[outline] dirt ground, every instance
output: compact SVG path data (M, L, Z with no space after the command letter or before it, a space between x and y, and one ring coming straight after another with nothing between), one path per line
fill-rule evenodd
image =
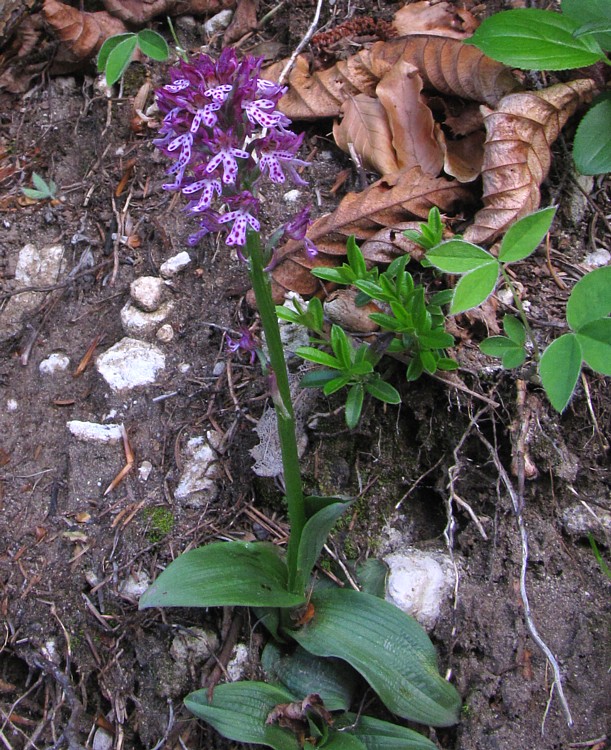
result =
M93 88L92 70L54 78L38 77L24 95L0 93L0 138L7 162L22 165L0 183L6 199L0 212L0 307L14 297L16 260L23 245L63 247L62 269L18 330L0 341L0 746L7 748L226 748L231 746L185 712L180 698L205 683L217 660L183 645L194 627L212 632L221 644L234 641L247 645L246 674L257 674L262 631L230 611L137 610L138 582L149 581L179 552L214 539L281 538L285 532L281 494L271 480L254 478L249 450L257 441L252 429L266 402L266 383L246 357L227 356L224 336L255 320L245 300L249 278L239 261L208 237L193 249L185 244L193 228L163 185L165 164L151 144L151 133L133 133L131 97L148 72L155 86L163 81L163 65L131 68L123 98L108 99ZM352 523L338 530L329 546L339 561L375 555L383 529L398 529L411 546L446 551L449 511L455 521L450 542L458 573L455 596L431 635L439 653L441 672L449 670L464 702L460 724L437 732L420 728L446 750L610 748L609 582L594 556L586 535L590 529L608 561L609 534L596 522L577 527L567 520L572 513L611 513L609 458L611 401L606 380L587 371L569 408L559 417L526 373L522 392L514 376L479 360L475 342L486 334L473 322L458 346L464 384L497 406L426 377L411 385L394 376L403 400L399 408L367 403L362 424L352 433L344 428L338 400L318 398L309 422L304 474L310 491L360 495ZM570 174L569 146L575 124L557 144L543 203L560 203L551 243L552 275L542 252L515 270L545 339L551 339L572 284L584 274L583 258L610 240L603 218L610 216L609 178L594 180L585 200ZM173 339L155 343L165 355L165 368L152 386L114 393L91 363L77 378L72 375L90 347L99 355L124 337L120 316L134 278L158 275L161 263L188 248L192 263L168 284ZM522 515L530 546L526 583L533 622L559 664L574 726L567 726L547 659L529 634L519 585L523 550L518 521L504 477L514 489L520 483L511 463L520 444L528 462ZM185 466L189 440L213 431L220 437L218 495L197 506L174 495ZM339 171L351 163L332 143L329 122L307 127L306 151L315 151L309 177L318 194L317 215L333 210L344 191L359 187L353 174L337 195L330 192ZM283 9L243 50L263 41L279 42L278 59L295 49L315 9L309 0L298 0ZM69 420L124 424L135 459L133 469L108 495L103 493L127 461L121 441L105 444L77 440L66 427ZM20 194L28 169L50 176L58 184L58 200L26 203ZM322 22L368 12L391 18L395 5L339 0L324 9ZM294 211L279 193L269 199L270 225ZM54 352L70 359L68 369L45 375L38 366ZM194 25L189 45L201 44L201 32ZM124 227L125 243L112 240L118 224ZM129 167L128 183L119 196L115 191Z

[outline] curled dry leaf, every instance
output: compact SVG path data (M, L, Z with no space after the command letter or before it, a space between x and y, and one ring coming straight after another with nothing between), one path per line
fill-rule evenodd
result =
M143 25L153 18L160 15L181 15L185 14L200 15L213 15L223 9L233 7L235 3L234 0L103 0L104 7L113 15L132 25Z
M399 35L422 33L438 35L450 38L463 39L472 35L479 24L471 13L464 8L459 8L448 2L435 2L431 0L423 0L406 5L395 14L393 21L393 25Z
M551 161L551 147L565 123L580 105L590 100L595 93L596 85L591 79L581 79L538 91L512 94L502 99L495 110L483 108L485 127L487 132L482 170L484 208L477 213L473 223L465 233L465 239L477 244L488 242L503 233L511 223L538 208L540 199L540 186L548 173Z
M427 35L413 35L376 43L370 49L366 49L324 71L310 73L309 65L306 56L299 56L288 78L290 89L280 103L281 108L292 120L307 120L339 116L342 104L348 96L363 93L374 98L378 82L391 68L402 60L414 66L422 78L424 87L441 93L478 101L493 106L504 96L518 87L518 82L505 66L488 58L475 47L464 45L459 40ZM276 81L285 63L281 61L264 70L264 77Z
M48 24L62 43L56 61L63 63L73 63L90 58L97 52L106 38L113 35L126 32L126 28L122 22L105 12L88 13L80 11L56 0L45 0L43 8L43 14Z
M371 248L372 258L365 242L362 249L366 260L374 262L388 262L398 254L388 247L388 255L384 256L381 231L400 225L408 219L425 219L431 207L438 206L442 212L451 212L471 202L472 198L470 191L455 182L425 175L419 167L385 176L360 193L348 193L335 211L316 220L309 229L307 235L318 248L319 253L314 259L306 255L298 242L289 242L277 251L277 266L272 273L275 298L280 301L288 289L303 295L311 295L320 289L320 282L310 274L310 268L317 266L333 266L345 255L347 238L353 234L360 241L376 237L376 243Z

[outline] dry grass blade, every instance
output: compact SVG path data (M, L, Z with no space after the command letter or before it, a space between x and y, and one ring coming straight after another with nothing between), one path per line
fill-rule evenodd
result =
M511 94L503 99L495 110L484 109L484 120L487 134L482 168L484 208L477 213L473 224L465 234L465 238L474 243L489 242L506 230L511 223L538 208L540 199L540 186L547 175L551 161L551 147L565 123L581 104L590 100L595 91L595 82L589 79L582 79L564 84L558 84L540 91Z

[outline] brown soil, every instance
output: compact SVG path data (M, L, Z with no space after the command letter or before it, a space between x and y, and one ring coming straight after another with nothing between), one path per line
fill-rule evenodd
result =
M281 536L285 530L280 492L268 481L253 482L249 450L256 442L252 429L265 404L266 383L249 361L234 356L225 369L224 330L254 321L245 299L249 279L241 264L211 239L190 250L193 264L172 281L174 339L163 345L167 366L156 386L116 395L91 365L77 378L71 374L95 340L100 353L124 336L119 315L135 277L158 275L160 263L184 249L192 227L162 185L165 165L152 147L149 133L137 136L130 127L131 99L147 72L158 86L164 67L133 65L122 98L110 101L93 91L91 75L35 79L25 96L0 94L0 142L16 171L1 179L5 199L0 219L0 306L12 294L16 257L24 244L64 246L64 272L19 333L0 345L0 742L5 748L91 747L96 728L107 728L117 749L230 747L182 708L181 697L204 684L216 661L192 657L185 663L172 657L169 647L186 628L203 627L226 639L235 612L137 610L137 600L122 588L128 579L155 575L181 551L215 539ZM388 521L416 547L443 549L450 487L475 513L481 532L465 509L454 504L453 550L459 573L456 599L432 634L443 671L449 669L465 703L459 726L429 735L447 750L606 748L609 729L609 582L598 564L585 536L567 534L563 511L583 501L596 513L611 510L608 463L611 405L606 381L588 372L566 414L557 416L535 384L527 384L525 403L521 404L514 374L483 370L477 357L463 378L468 387L496 400L496 408L429 378L403 386L401 409L368 403L360 428L348 434L336 410L341 401L320 399L314 410L325 414L310 428L305 480L318 493L362 494L349 531L339 529L331 546L340 559L375 554L378 535ZM576 222L570 211L579 194L571 184L566 144L559 142L545 200L561 203L552 241L554 264L569 286L582 274L578 266L603 228L597 217L609 214L608 182L600 179ZM529 635L519 585L522 550L517 519L497 464L506 467L513 485L520 484L510 468L520 438L535 471L525 487L523 516L531 549L526 583L535 624L559 663L575 726L567 727L545 656ZM188 440L214 428L224 435L219 498L197 509L174 499ZM339 171L351 164L333 145L326 125L308 129L308 147L318 146L309 178L322 198L316 212L332 210L341 196L329 192ZM536 317L557 322L567 296L550 275L544 255L538 255L517 269ZM100 422L124 422L135 457L135 469L107 496L102 493L126 462L121 444L103 445L75 441L65 426L72 418ZM312 19L312 3L300 0L276 15L256 42L281 41L278 58L295 47ZM32 169L56 180L60 201L28 204L18 199ZM249 647L249 671L256 674L262 632L246 619L238 638ZM113 246L115 217L127 217L141 244ZM37 365L55 351L70 357L70 369L52 376L41 375ZM281 194L270 200L270 225L285 218L289 210ZM94 266L74 277L67 277L89 245ZM120 197L115 192L129 160L135 160L135 171ZM353 5L337 0L336 18L345 19ZM464 363L476 354L470 339L461 344ZM364 2L357 12L379 14L376 3ZM136 469L147 460L152 472L144 482ZM540 335L549 340L557 329L547 326ZM396 7L387 5L382 15L389 18ZM342 189L356 189L355 175ZM598 542L608 560L605 535Z

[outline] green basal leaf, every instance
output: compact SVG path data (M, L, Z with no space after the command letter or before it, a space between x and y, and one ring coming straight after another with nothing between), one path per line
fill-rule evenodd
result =
M608 316L611 312L611 266L606 266L594 270L585 275L574 287L568 299L566 310L566 319L573 331L577 331L586 324L594 320Z
M355 237L352 234L347 241L347 256L348 262L356 277L357 278L365 278L367 275L367 270L364 257L360 249L356 243Z
M275 642L283 643L287 640L282 635L280 631L280 609L273 607L252 607L251 609L256 619L255 624L261 624L268 630Z
M329 282L347 285L352 284L355 280L355 276L353 271L345 264L339 268L325 268L319 267L311 269L311 273L316 277Z
M329 534L336 522L351 505L352 501L346 502L337 502L327 505L321 509L308 519L303 529L297 553L297 574L300 578L300 583L304 588L318 559Z
M323 388L325 385L336 377L336 370L318 369L308 371L303 377L300 382L301 387L318 388Z
M401 402L401 397L398 391L391 385L377 376L375 379L365 382L364 386L366 391L380 401L391 404L397 404Z
M573 155L576 167L581 174L590 175L604 174L611 171L611 94L608 93L595 103L585 115L578 126L575 136L573 147Z
M503 321L503 327L508 337L516 344L521 347L525 346L526 338L526 331L521 320L513 316L505 315Z
M344 374L333 379L326 383L326 384L323 388L324 395L328 396L340 390L351 382L352 378L352 374Z
M447 273L462 274L497 261L492 255L482 248L466 241L454 239L441 243L427 253L426 257L436 268Z
M445 349L454 345L454 337L443 330L432 330L425 333L418 333L418 340L422 346L431 349Z
M563 335L550 344L542 354L539 365L539 372L544 389L551 404L558 412L562 412L568 404L573 393L580 372L583 357L579 341L576 335L570 333Z
M121 77L131 62L137 43L137 39L136 35L132 35L120 42L109 52L104 71L107 83L110 86L117 82Z
M431 305L435 305L442 306L451 302L453 295L453 289L445 289L436 293L431 297L430 302Z
M331 711L347 711L351 705L359 679L355 672L343 661L331 659L325 659L315 656L299 647L289 652L283 651L276 643L270 642L264 648L261 658L262 665L271 680L278 681L293 695L300 700L313 693L320 695L327 709Z
M186 697L184 703L189 711L212 726L217 732L226 738L238 742L265 745L278 750L302 750L295 734L290 731L275 724L267 724L266 720L273 709L278 705L292 702L295 698L286 689L260 682L250 681L221 684L215 687L212 701L208 701L207 688L193 692Z
M437 746L422 735L408 728L377 719L372 717L347 713L337 721L337 727L357 725L349 731L361 740L368 750L437 750Z
M420 378L424 370L422 362L419 354L415 354L408 367L406 373L406 379L408 382L412 382Z
M283 305L276 305L276 314L278 318L285 320L291 323L301 325L305 325L305 313L300 313L295 310L288 308Z
M342 369L339 360L334 356L313 347L296 347L295 354L309 361L328 367L335 369Z
M576 335L581 346L583 358L589 367L595 371L607 376L611 376L611 318L601 318L601 319L589 322L584 326L580 328ZM609 291L611 295L611 287Z
M495 258L494 261L480 267L464 275L458 282L455 288L453 300L450 309L450 314L457 314L473 308L483 303L490 295L494 291L498 278L499 270L499 266Z
M538 246L549 230L556 212L556 207L549 207L530 214L512 224L504 236L498 256L498 260L504 263L509 263L522 260L531 255Z
M471 38L465 42L474 45L490 57L511 66L529 70L561 70L589 66L605 58L604 54L595 39L591 37L575 38L573 34L580 24L567 16L551 11L532 9L516 9L497 13L484 20Z
M610 8L608 0L562 0L561 5L561 9L563 14L575 20L580 26L584 24L591 23L597 24L610 22ZM600 33L595 36L602 49L607 50L611 50L611 33Z
M386 583L389 572L389 567L383 560L376 558L369 558L356 567L357 580L360 585L363 592L384 599L386 591Z
M310 319L309 326L315 331L322 331L324 320L324 313L321 301L318 297L312 297L312 299L308 302L307 313Z
M141 51L148 57L157 61L164 61L168 59L169 55L169 48L164 38L158 33L149 29L141 29L137 35L138 45Z
M288 573L286 565L280 557L278 548L267 542L215 542L181 555L170 564L140 598L139 608L176 606L185 607L240 606L295 607L303 603L304 598L287 591Z
M340 732L332 730L329 733L329 739L320 745L321 749L328 750L367 750L365 744L352 734L347 732Z
M369 316L370 319L384 329L391 331L397 331L401 330L402 326L401 322L389 315L384 313L371 313Z
M355 428L359 421L361 414L364 396L364 389L362 384L358 383L353 385L352 385L348 392L345 407L345 419L347 426L351 429Z
M340 658L347 662L362 675L389 709L399 716L433 726L448 726L457 722L461 699L455 689L438 674L435 650L422 627L413 619L388 602L365 593L346 589L331 589L313 592L311 601L315 609L314 617L301 628L290 633L303 648L316 655Z
M427 373L432 374L436 373L437 367L438 357L434 353L430 351L420 351L420 357L423 368Z
M458 362L448 357L440 357L437 362L437 369L444 371L455 371L459 369L459 365Z
M352 362L353 348L347 336L341 327L334 324L331 329L331 346L335 355L340 363L341 369L348 370L350 369Z
M104 72L109 54L117 45L126 40L135 37L135 34L131 32L119 34L107 38L102 45L98 54L97 61L97 69L99 73Z

